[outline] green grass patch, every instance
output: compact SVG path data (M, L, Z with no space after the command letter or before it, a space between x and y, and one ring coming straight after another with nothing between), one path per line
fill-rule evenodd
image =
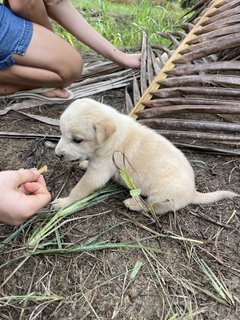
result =
M158 32L165 32L175 30L185 12L180 5L180 1L169 2L167 1L158 2L162 4L153 4L153 2L145 0L140 0L129 3L114 3L110 1L98 0L89 1L85 0L81 1L73 0L72 2L75 6L83 15L88 22L102 35L110 41L118 48L127 50L134 49L139 49L141 44L141 39L143 30L147 34L151 44L165 44L166 40L158 36ZM78 42L74 37L66 32L63 28L56 26L56 31L63 37L78 49L85 51L89 49Z

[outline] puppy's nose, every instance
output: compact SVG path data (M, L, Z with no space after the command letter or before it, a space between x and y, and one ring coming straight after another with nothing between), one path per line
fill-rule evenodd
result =
M64 157L64 155L63 154L59 154L55 153L56 157L60 159L61 161Z

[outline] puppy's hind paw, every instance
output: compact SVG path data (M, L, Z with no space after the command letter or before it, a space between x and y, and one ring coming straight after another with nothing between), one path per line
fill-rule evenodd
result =
M59 198L54 200L51 204L52 206L55 210L59 210L64 208L71 204L71 200L70 202L68 197L64 197L66 198Z
M143 211L144 209L144 208L141 202L138 198L129 198L123 201L126 207L133 211Z

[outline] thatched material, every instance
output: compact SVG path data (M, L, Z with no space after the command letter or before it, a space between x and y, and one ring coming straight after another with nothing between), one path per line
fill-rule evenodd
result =
M169 57L168 59L145 91L142 84L139 89L141 97L135 105L130 114L143 123L152 127L160 132L177 139L199 139L205 141L212 141L222 143L227 140L237 145L240 143L240 136L239 132L240 124L240 39L239 33L240 29L240 0L216 0L212 1L200 0L194 7L195 13L189 21L194 24L185 23L183 32L172 33L166 37L172 42L172 48L160 51ZM183 36L189 27L191 29L182 41ZM151 54L150 61L154 60ZM142 72L140 78L144 77ZM146 69L145 72L151 73ZM227 121L225 115L228 115ZM202 15L199 17L200 11ZM135 91L137 91L135 83ZM233 115L232 119L229 115Z
M103 62L98 62L84 67L83 75L79 81L72 84L69 88L74 94L75 99L80 98L87 97L104 92L109 90L123 88L127 87L133 79L137 80L140 76L139 70L125 69L119 66L114 63L109 61ZM7 106L4 102L6 100L7 102L9 98L5 97L0 97L0 116L7 114L10 111L17 111L25 109L29 109L48 104L67 104L64 100L56 102L49 100L48 102L34 99L31 98L25 99L21 102L17 101L20 99L18 97L14 98L14 95L12 95L11 104Z

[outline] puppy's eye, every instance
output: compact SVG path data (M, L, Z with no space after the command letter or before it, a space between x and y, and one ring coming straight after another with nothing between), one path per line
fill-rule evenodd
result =
M77 137L74 137L73 139L72 137L72 141L77 144L79 144L84 140L82 139Z

